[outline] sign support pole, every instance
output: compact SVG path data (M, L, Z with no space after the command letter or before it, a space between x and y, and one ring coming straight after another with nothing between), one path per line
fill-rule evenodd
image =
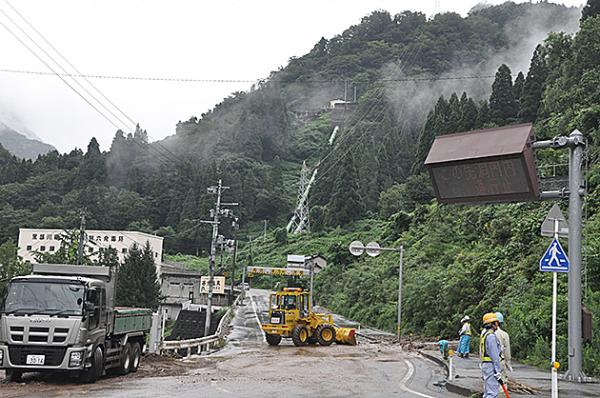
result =
M311 309L314 305L313 298L313 289L314 269L314 261L311 261L310 264L310 301Z
M398 342L400 342L401 332L401 322L402 298L403 264L403 253L404 251L403 246L400 246L399 251L400 255L399 270L399 279L398 298L398 302L397 325L397 336Z
M569 236L568 241L569 257L571 264L569 269L568 286L568 331L568 371L565 376L568 380L580 382L584 381L585 376L582 370L582 314L581 303L582 290L581 281L581 266L582 202L581 191L583 154L585 142L581 132L575 130L569 135L570 145L569 170Z
M553 284L552 307L552 332L551 355L551 363L552 367L551 374L551 381L552 385L551 398L558 398L558 373L557 369L555 365L556 361L556 328L557 306L557 271L552 272L553 276ZM555 239L558 239L559 219L554 220Z

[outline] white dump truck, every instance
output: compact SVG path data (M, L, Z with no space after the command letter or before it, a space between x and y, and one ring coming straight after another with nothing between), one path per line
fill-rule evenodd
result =
M4 369L8 380L18 381L24 372L59 372L79 377L82 382L95 382L107 369L122 374L137 371L146 336L151 327L152 313L150 309L115 307L115 271L108 267L34 264L32 274L14 278L10 281L3 307L0 312L0 369Z

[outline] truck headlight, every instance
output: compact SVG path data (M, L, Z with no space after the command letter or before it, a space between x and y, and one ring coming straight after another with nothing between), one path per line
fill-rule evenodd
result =
M76 352L71 352L69 362L69 367L77 367L81 365L83 360L83 352L81 351L74 351Z
M4 365L3 364L3 354L4 352L1 348L0 351L0 366Z

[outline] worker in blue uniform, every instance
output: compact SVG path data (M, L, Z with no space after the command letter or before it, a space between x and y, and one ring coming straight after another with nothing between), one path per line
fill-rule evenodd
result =
M482 376L484 383L484 391L483 398L497 398L498 396L500 385L504 383L502 378L501 359L501 345L494 332L498 329L499 324L495 313L486 313L483 317L483 324L485 329L480 342L480 352Z
M471 339L472 331L470 323L470 317L467 315L461 319L462 326L459 332L460 339L459 342L458 353L459 357L468 359L470 351L470 343Z
M446 361L448 359L449 347L449 341L445 339L442 337L441 336L438 342L440 353Z

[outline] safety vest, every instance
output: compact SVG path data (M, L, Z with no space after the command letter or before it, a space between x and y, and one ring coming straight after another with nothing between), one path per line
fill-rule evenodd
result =
M470 336L471 336L471 327L470 323L467 322L466 325L467 327L464 334Z
M486 338L491 334L495 333L492 329L488 329L484 334L481 339L480 342L480 350L481 362L492 362L491 358L488 354L485 345Z

